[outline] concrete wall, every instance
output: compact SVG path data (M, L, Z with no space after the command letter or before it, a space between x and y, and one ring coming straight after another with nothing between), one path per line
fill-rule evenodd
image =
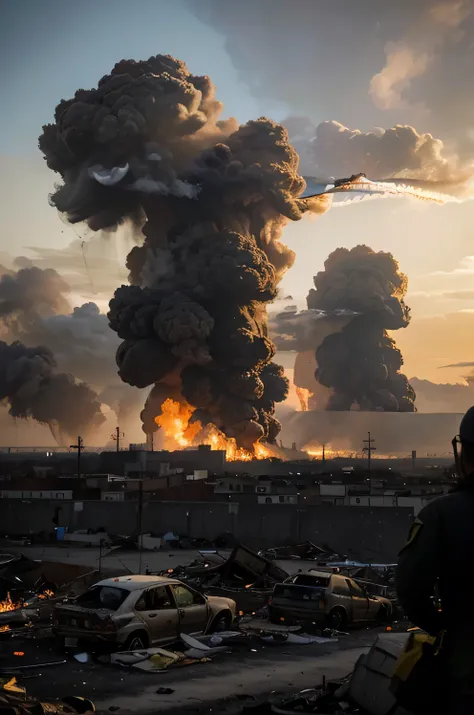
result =
M413 508L334 507L329 505L304 507L281 504L230 504L223 502L145 502L143 509L143 532L162 534L168 531L211 539L227 531L232 533L241 541L255 549L308 539L320 545L327 544L337 551L358 558L394 559L405 541L413 516ZM2 499L0 503L0 530L5 534L52 532L55 509L59 507L59 525L69 526L69 530L102 527L109 533L129 535L135 532L137 524L137 502L82 501L82 511L78 511L78 503L59 501L23 501Z

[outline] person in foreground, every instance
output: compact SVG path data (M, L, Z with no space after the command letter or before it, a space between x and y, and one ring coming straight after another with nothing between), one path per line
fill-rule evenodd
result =
M400 553L396 579L398 597L406 615L415 625L434 636L445 631L440 662L443 672L443 689L447 695L448 715L474 715L474 405L466 413L461 422L459 435L452 441L459 482L452 492L429 503L420 513L412 525L408 541ZM434 603L435 587L437 587L441 601L441 611Z

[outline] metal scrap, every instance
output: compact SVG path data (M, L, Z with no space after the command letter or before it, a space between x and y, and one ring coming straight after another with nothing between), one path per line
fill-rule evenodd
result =
M228 560L217 552L200 552L200 558L188 566L180 566L162 571L158 575L178 578L189 585L211 595L228 597L236 601L238 612L249 613L254 613L265 607L272 592L275 583L280 583L288 577L288 573L261 555L244 546L239 544L233 550Z

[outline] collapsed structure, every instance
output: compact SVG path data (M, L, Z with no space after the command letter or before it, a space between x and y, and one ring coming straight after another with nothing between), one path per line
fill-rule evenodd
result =
M59 102L54 123L46 126L39 142L49 167L64 179L50 201L73 222L86 221L93 230L113 229L128 218L146 237L128 256L131 286L120 286L110 304L109 323L123 341L116 354L121 379L136 387L154 386L141 417L146 434L158 430L156 420L166 399L191 406L191 420L204 427L210 423L249 452L261 440L273 443L281 427L274 416L274 404L285 399L288 387L281 367L272 362L275 350L267 331L266 304L275 298L279 280L294 261L294 253L279 241L286 220L299 220L307 209L322 213L329 204L325 197L300 202L305 181L298 175L298 156L289 143L286 129L263 117L238 128L234 120L219 121L222 105L215 98L210 78L193 76L181 61L160 54L145 62L121 61L99 83L97 89L77 91L73 99Z

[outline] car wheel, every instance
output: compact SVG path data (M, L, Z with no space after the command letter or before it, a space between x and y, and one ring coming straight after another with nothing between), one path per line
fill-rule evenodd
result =
M335 630L340 630L346 627L347 623L347 614L343 608L335 607L337 608L332 609L328 617L328 623L329 627Z
M148 648L149 644L149 639L147 634L143 631L136 631L129 636L125 642L124 646L124 650L128 651L137 650L144 650Z
M232 620L231 614L228 612L223 612L215 617L215 618L211 624L210 631L212 633L229 630Z

